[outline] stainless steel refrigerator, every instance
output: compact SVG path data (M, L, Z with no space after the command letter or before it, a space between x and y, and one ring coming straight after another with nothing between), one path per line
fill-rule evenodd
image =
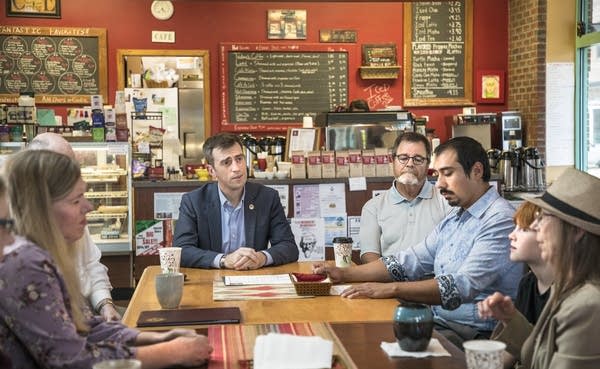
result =
M201 70L197 69L179 69L180 80L178 84L179 118L179 138L183 147L181 158L181 166L188 164L200 164L203 158L202 149L202 145L205 139L205 125L211 122L205 122L205 108L204 103L205 93Z

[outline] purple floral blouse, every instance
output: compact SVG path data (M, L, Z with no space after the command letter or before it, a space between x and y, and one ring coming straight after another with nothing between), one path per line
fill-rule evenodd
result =
M14 368L91 368L94 363L107 359L128 358L135 355L135 349L130 346L140 332L129 328L120 323L102 321L102 317L94 316L88 311L90 331L85 334L78 333L72 321L69 308L70 303L63 277L48 252L23 238L17 237L14 244L6 247L4 251L4 258L0 263L0 351L8 355Z

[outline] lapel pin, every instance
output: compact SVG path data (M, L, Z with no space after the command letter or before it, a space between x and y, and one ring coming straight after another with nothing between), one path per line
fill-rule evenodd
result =
M254 210L254 204L249 204L249 210Z

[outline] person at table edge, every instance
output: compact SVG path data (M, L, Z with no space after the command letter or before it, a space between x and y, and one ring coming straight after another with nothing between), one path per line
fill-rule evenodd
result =
M173 245L182 248L181 266L186 267L211 268L223 268L241 270L257 269L264 266L284 264L297 261L299 252L291 229L276 191L263 185L247 181L247 169L241 140L237 135L225 132L209 137L205 142L203 148L208 170L214 181L183 195L174 234Z
M343 291L342 296L350 298L389 298L394 297L433 305L436 329L457 345L467 339L489 336L496 322L479 318L476 304L498 289L514 298L524 265L509 261L509 234L513 227L512 215L515 209L500 196L496 188L489 186L490 170L485 151L479 142L469 137L456 137L437 147L435 151L435 168L439 175L436 185L451 206L455 207L433 230L424 240L410 248L372 262L347 268L337 268L328 264L316 263L313 268L315 273L327 273L333 282L396 282L392 283L365 283L352 286ZM433 271L435 279L423 279Z

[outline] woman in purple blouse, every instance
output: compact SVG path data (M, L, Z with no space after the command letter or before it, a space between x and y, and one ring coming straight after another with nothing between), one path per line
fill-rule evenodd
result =
M10 217L9 208L6 195L6 188L4 179L0 177L0 263L3 258L3 247L10 244L15 241L11 231L12 225L12 220ZM1 340L0 343L0 368L11 368L12 365L7 355L3 352Z
M144 368L158 368L172 366L199 366L207 361L212 350L206 337L189 330L180 329L163 332L142 332L128 328L120 323L104 321L101 317L92 315L80 293L74 255L78 240L82 237L86 224L86 214L93 209L84 196L86 185L82 178L78 163L64 155L44 150L25 150L10 157L5 165L8 191L16 235L14 241L3 249L4 258L0 263L0 351L8 355L14 368L90 368L96 363L107 359L134 358L141 360Z

